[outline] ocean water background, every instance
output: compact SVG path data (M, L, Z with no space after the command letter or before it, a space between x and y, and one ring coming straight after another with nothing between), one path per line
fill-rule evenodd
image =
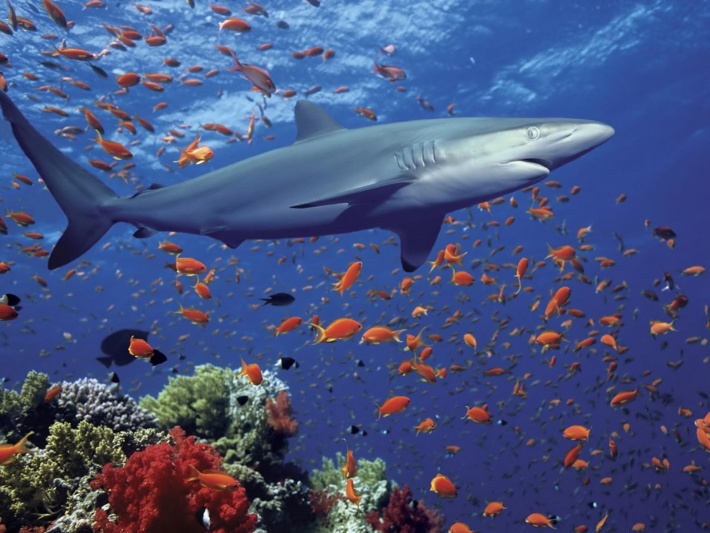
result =
M90 131L69 141L52 133L65 125L86 126L78 107L91 106L110 132L116 120L92 106L99 96L152 121L157 133L106 134L119 142L141 141L132 149L136 164L127 183L101 176L121 195L132 195L138 186L175 183L294 141L293 106L308 88L319 84L323 90L309 96L347 128L372 125L352 111L357 105L374 109L380 123L447 116L446 107L454 102L457 116L583 117L610 123L617 133L606 145L550 175L563 189L542 188L556 215L545 224L529 219L530 194L514 193L520 207L496 205L489 214L475 207L452 215L466 224L444 226L435 249L457 242L466 253L464 265L478 279L489 261L501 270L488 270L509 296L515 289L514 265L522 255L542 262L549 246L577 245L576 229L592 225L584 271L593 283L557 280L559 273L549 260L524 283L534 289L502 304L488 299L500 286L453 287L444 269L436 287L423 266L409 296L397 294L389 301L369 299L368 289L395 291L403 277L395 238L383 230L322 238L312 243L249 241L232 251L205 237L171 236L189 255L217 268L211 302L200 301L184 277L185 294L177 295L168 256L156 247L166 234L137 241L128 226L118 225L77 263L49 273L45 259L30 257L19 250L34 243L6 216L10 234L0 237L0 260L11 263L11 271L0 276L0 293L13 292L23 298L19 320L0 323L0 352L7 387L19 383L30 368L47 372L56 380L91 376L107 380L107 371L97 360L101 339L113 330L130 327L151 330L150 344L168 354L169 362L154 369L139 361L117 369L124 390L138 396L158 393L173 372L189 374L196 363L238 366L241 357L271 368L282 355L297 358L300 368L280 372L289 385L300 426L289 456L308 470L345 449L342 437L360 458L383 457L392 480L412 487L415 497L445 514L447 525L459 519L482 531L523 531L529 512L551 513L562 517L561 529L594 524L609 511L608 530L627 531L638 521L653 531L694 531L710 521L707 484L708 454L697 446L693 421L708 412L709 349L702 341L688 343L687 338L709 336L704 306L710 303L708 276L683 277L679 271L692 265L710 266L707 226L709 124L710 6L707 2L415 2L323 1L318 9L304 1L264 1L269 18L240 14L246 3L223 2L254 27L250 34L217 33L218 16L199 0L194 10L181 1L143 1L153 15L142 15L131 3L109 1L106 9L82 9L81 2L59 2L74 26L66 35L48 19L39 2L16 2L17 13L35 21L39 31L0 35L0 51L9 57L13 67L0 66L13 99L33 123L68 155L88 167L88 158L111 160L92 143ZM469 367L431 385L396 373L397 364L408 357L400 345L358 346L357 339L314 347L308 327L275 338L269 327L294 314L307 320L316 313L326 323L348 314L369 327L398 319L411 334L426 326L446 339L435 346L431 363L438 368L457 363ZM217 154L207 165L178 171L173 161L203 123L219 122L243 133L262 100L213 47L218 43L234 48L242 61L268 68L278 89L295 89L300 95L287 100L277 94L264 102L271 128L258 121L251 146L205 131L201 139ZM586 319L575 319L561 350L544 352L528 344L551 292L564 284L572 288L571 304L594 320L621 311L618 342L630 349L620 357L600 345L573 354L574 343L587 337ZM12 172L38 179L4 121L0 125L2 209L30 212L48 250L65 228L65 217L41 185L12 187ZM153 26L174 25L165 47L115 50L95 63L111 75L100 79L87 64L40 56L60 43L41 34L56 33L70 45L99 53L112 39L100 24L133 26L147 36ZM197 88L174 82L159 94L139 86L116 96L115 76L127 71L170 73L177 78L195 64L221 71ZM689 300L667 337L651 338L649 320L670 320L661 307L677 295L653 284L669 271ZM590 468L579 472L563 470L560 463L571 446L561 435L566 426L580 423L593 429L582 454ZM356 259L364 262L361 280L342 297L331 290L334 275ZM403 413L377 421L375 406L393 393L410 395L413 404ZM447 474L459 488L457 499L439 500L428 488L436 472ZM467 406L486 403L499 423L483 427L462 419ZM391 84L371 73L374 60L404 68L408 80ZM297 301L289 308L256 307L267 291L293 291ZM210 311L208 327L194 326L175 313L179 303ZM313 46L335 49L335 58L292 59L291 52ZM623 409L608 406L612 393L639 387L640 397ZM652 236L651 228L667 224L678 234L674 250ZM491 521L480 516L486 501L502 500L508 509ZM437 418L438 427L430 434L416 436L413 427L425 417ZM659 474L646 465L653 456L670 459L671 471ZM185 138L167 146L160 137L186 123ZM615 462L607 457L607 440L613 431L620 450ZM61 86L69 100L36 90L43 84ZM527 373L525 399L512 396L513 384ZM59 81L64 75L90 84L90 93ZM466 331L476 334L478 355L460 341ZM618 369L609 380L604 354L617 356ZM66 119L40 110L45 105L59 106L71 114ZM575 184L583 189L567 203L555 201ZM692 460L705 469L691 477L680 470ZM432 306L427 317L410 318L414 305ZM50 59L68 68L66 72L44 68L37 61ZM183 66L173 70L161 64L165 57L178 57ZM505 376L484 377L486 367L508 368ZM615 266L602 270L594 257L614 258ZM615 233L637 253L624 257ZM446 329L444 322L458 309L464 316ZM389 43L397 46L392 58L378 51ZM595 293L598 280L611 279L610 288ZM659 303L641 296L641 290L655 290ZM360 425L368 434L349 435L350 425ZM458 455L446 455L445 445L462 446ZM559 330L563 316L551 319L546 327ZM433 104L433 112L421 108L417 95ZM657 395L643 387L660 378ZM570 374L564 366L579 362L582 371ZM679 406L693 410L691 419L678 415ZM78 269L74 278L61 280L70 267ZM151 111L161 100L169 103L165 111ZM629 287L613 295L610 289L625 282ZM22 72L37 73L39 81L26 80ZM509 324L492 340L503 319ZM529 310L538 296L542 309ZM256 51L266 41L273 49ZM350 92L333 94L343 84Z

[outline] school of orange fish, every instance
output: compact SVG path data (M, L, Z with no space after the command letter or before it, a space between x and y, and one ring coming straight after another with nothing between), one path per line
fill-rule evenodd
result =
M392 477L406 469L420 497L431 491L441 498L468 498L471 511L449 527L452 533L463 533L507 514L533 526L556 527L559 515L578 533L603 530L608 519L635 532L671 526L675 517L649 518L655 511L623 517L611 514L615 495L641 494L647 503L687 489L685 510L699 529L710 529L710 522L693 510L708 505L707 455L710 451L710 411L707 392L677 403L678 390L663 390L666 373L683 371L684 360L692 354L694 372L707 372L707 332L683 328L693 290L706 280L701 263L623 281L614 275L616 263L637 261L640 255L673 249L681 240L670 227L645 223L648 240L643 251L627 247L619 235L616 250L574 213L574 203L584 201L581 185L551 181L446 217L437 255L420 271L408 276L394 266L397 257L391 236L376 232L357 236L368 241L345 246L346 238L294 239L279 244L260 242L228 252L189 237L190 258L175 235L153 244L158 252L174 256L175 279L162 275L144 292L160 296L165 317L176 313L203 328L202 349L214 333L237 339L225 314L214 319L243 277L256 286L259 275L244 266L250 256L265 257L275 277L306 281L288 289L298 300L276 323L262 319L262 331L241 332L241 372L257 387L262 381L261 367L289 353L302 361L290 384L305 406L336 415L304 421L296 448L311 447L331 456L345 427L370 430L370 437L358 438L342 468L347 499L357 505L355 456L377 457L377 441L401 448L401 464L389 464ZM58 137L80 144L87 125L102 156L89 149L85 162L136 190L146 185L147 161L132 161L132 149L150 141L159 145L154 157L169 171L195 164L208 166L217 153L208 145L220 135L232 142L271 141L268 101L318 94L320 85L301 90L277 88L267 69L238 59L266 54L289 54L295 62L315 57L337 62L336 50L318 44L295 52L259 40L289 27L287 21L269 22L267 8L251 1L239 6L185 5L220 18L200 53L205 64L185 65L179 49L160 52L184 26L179 20L163 28L151 23L154 7L136 4L116 9L101 0L88 0L82 9L104 10L106 22L94 29L106 32L104 48L84 50L81 33L56 2L41 0L42 9L8 5L0 25L0 88L44 106L40 110L55 116ZM228 72L239 73L251 86L257 102L242 124L182 124L163 133L133 110L137 97L153 103L151 93L165 95L152 107L156 117L170 107L170 94L177 84L194 90L221 78L221 87L240 85ZM25 230L42 219L42 213L16 207L12 191L5 189L6 214L0 217L0 231L8 242L0 258L0 282L9 279L29 261L42 294L50 291L40 260L48 255L43 233ZM511 503L521 493L560 482L574 497L560 494L560 509L553 501L537 502L531 493L526 508ZM148 48L157 72L108 74L121 69L121 55ZM100 275L97 265L86 261L57 275L65 283ZM372 73L394 84L407 80L404 69L376 61ZM143 339L132 339L127 351L136 358L152 359L157 351ZM539 227L536 239L510 246L520 225ZM25 450L25 440L0 447L0 465ZM226 35L257 31L264 32L235 51ZM22 320L22 309L0 302L0 321ZM12 189L42 184L26 174L12 172ZM481 485L458 482L462 468L482 472ZM570 509L570 501L585 502L584 492L601 494L587 510ZM489 493L484 477L504 479L505 491ZM40 68L20 47L29 42L39 47ZM657 443L641 442L635 435L640 424L656 436ZM97 95L91 80L116 82L111 90ZM377 121L376 111L363 105L353 111L367 119ZM624 209L625 194L610 199L605 209ZM638 353L641 329L653 348L651 353ZM164 330L159 341L169 357L176 351ZM191 142L174 153L189 129L199 128ZM189 330L174 340L176 346L200 334ZM183 282L191 277L195 296L183 292ZM183 327L169 319L154 330ZM638 328L638 316L652 315L647 327ZM434 107L418 95L417 101L425 112ZM377 53L391 56L396 48L388 44ZM332 95L347 93L347 86L333 87ZM704 305L704 325L710 330L710 314ZM250 286L242 293L249 298L260 291ZM579 228L570 236L561 221ZM687 477L671 482L670 474L679 472ZM163 255L137 251L149 260ZM405 85L393 89L409 99ZM314 440L315 430L331 438ZM253 303L250 312L259 313L263 306ZM94 101L77 108L71 101ZM668 347L680 356L668 358Z

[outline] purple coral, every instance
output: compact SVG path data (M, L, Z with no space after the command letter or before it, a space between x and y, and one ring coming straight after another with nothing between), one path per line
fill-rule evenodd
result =
M381 518L376 511L369 512L366 516L366 521L378 532L387 533L393 531L400 533L440 533L443 529L443 517L431 509L427 508L420 502L414 502L411 490L406 484L402 489L395 487L392 492L387 506L382 509Z

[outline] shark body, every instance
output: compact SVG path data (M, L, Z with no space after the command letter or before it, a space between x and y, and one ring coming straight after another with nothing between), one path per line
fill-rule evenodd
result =
M372 228L383 228L399 234L402 266L408 273L419 267L429 256L445 214L534 184L562 165L577 158L609 139L615 132L610 126L594 121L563 119L479 118L429 119L345 130L320 107L308 101L298 101L295 111L297 138L293 145L258 155L178 184L147 189L131 197L121 197L51 144L29 122L5 93L0 92L0 106L19 144L68 218L68 227L55 246L49 258L50 270L73 262L95 244L115 222L127 222L137 227L136 236L144 236L156 231L171 231L210 236L234 248L247 239L272 239L345 233Z

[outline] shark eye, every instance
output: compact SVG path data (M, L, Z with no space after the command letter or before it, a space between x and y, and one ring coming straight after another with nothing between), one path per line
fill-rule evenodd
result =
M528 127L526 131L526 135L529 139L534 140L538 138L540 134L540 132L538 128L533 126L529 127Z

